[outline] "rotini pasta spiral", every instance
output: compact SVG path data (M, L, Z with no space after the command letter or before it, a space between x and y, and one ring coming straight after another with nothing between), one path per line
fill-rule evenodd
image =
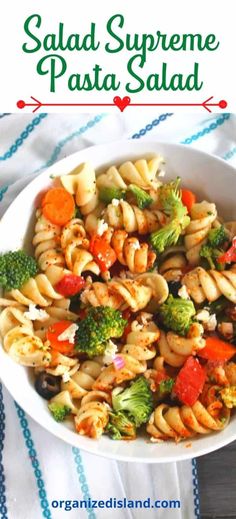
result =
M163 213L157 210L151 211L147 209L141 210L137 206L130 204L124 200L120 200L119 206L115 206L112 204L108 205L104 212L104 219L109 225L115 229L125 229L125 231L129 233L138 231L138 233L142 235L150 233L160 228L161 225L160 222L163 222Z
M183 365L187 357L195 354L201 349L205 347L205 341L202 337L203 331L203 327L198 323L193 323L191 326L187 337L180 336L171 331L166 333L162 330L161 333L159 343L159 348L161 356L164 358L165 362L171 366L175 367L179 367Z
M100 269L94 260L92 254L88 250L90 243L86 236L86 232L82 220L78 219L72 219L68 224L64 226L61 236L61 243L62 249L64 253L67 266L73 273L77 275L81 275L83 271L88 271L92 272L97 275L100 273Z
M109 306L115 309L120 309L122 310L128 307L134 312L144 309L152 299L158 305L165 301L168 296L168 285L164 278L158 274L154 273L146 273L140 275L134 280L128 279L114 278L110 281L106 283L94 282L91 287L86 288L82 295L82 299L83 303L88 303L94 306Z
M183 271L187 264L187 262L185 256L186 255L181 252L173 252L173 253L164 258L159 267L159 273L165 278L167 282L180 280L183 275Z
M80 399L86 395L92 388L95 381L99 376L103 365L103 361L102 357L96 357L91 360L84 361L76 372L76 373L71 376L68 381L62 383L62 389L70 392L72 398L76 399Z
M187 251L186 255L187 259L191 265L197 265L199 261L199 256L200 250L202 246L205 242L207 238L208 233L213 223L216 219L217 213L215 204L204 201L203 202L194 204L191 210L190 216L191 220L189 225L185 231L185 246Z
M218 431L223 429L227 424L229 413L226 408L222 408L222 413L227 422L224 422L217 418L212 417L208 410L207 410L198 399L193 406L171 407L166 404L159 404L152 414L147 427L147 431L154 439L161 440L173 439L176 441L190 437L196 434L207 434L213 431Z
M158 273L153 271L138 275L136 278L136 282L140 284L141 286L145 286L151 288L152 294L152 298L147 306L146 311L153 313L157 311L159 306L166 300L169 294L169 290L167 282L163 276Z
M109 417L109 411L110 407L111 399L110 395L104 392L100 391L91 391L86 395L85 395L81 401L81 406L76 415L75 420L75 426L76 430L79 434L88 436L96 439L100 437L104 431L108 423Z
M4 338L5 335L13 328L17 326L24 326L28 327L33 333L33 324L31 320L24 316L25 308L25 307L18 305L20 306L9 306L2 311L0 315L0 335Z
M61 182L64 188L71 194L75 195L76 203L79 207L83 215L87 215L95 209L98 203L98 194L96 185L96 181L95 170L89 162L86 162L77 167L69 174L60 177Z
M51 268L49 266L49 270L44 273L41 273L35 276L35 278L31 278L19 289L14 289L7 293L6 292L6 297L15 300L22 305L28 306L33 303L42 307L46 307L50 305L53 300L59 300L64 297L54 290L52 282L51 283L49 272L51 272ZM64 271L58 267L53 267L54 269L58 268L62 272Z
M53 403L55 403L62 406L65 406L71 410L69 411L73 414L77 414L77 412L78 410L74 404L70 394L68 391L62 391L59 393L54 397L50 400L50 404Z
M117 370L114 364L110 364L109 366L102 370L100 375L93 385L93 389L98 389L104 391L110 390L114 385L118 385L126 380L130 380L136 377L136 375L146 372L147 366L147 361L155 357L156 351L154 344L159 338L160 334L159 330L155 324L151 322L141 328L137 320L134 320L131 326L131 331L127 336L126 344L122 348L119 354L125 364L122 368Z
M35 228L35 232L33 240L33 244L35 248L35 257L41 270L45 271L49 265L65 266L65 260L60 244L61 227L53 224L43 216L41 210L37 210L36 215L37 220Z
M236 304L236 271L234 267L229 270L220 271L212 270L207 271L200 267L196 267L195 269L189 272L182 278L182 282L187 288L189 294L196 303L200 304L207 300L211 302L216 300L223 294L227 299Z
M51 358L51 356L43 342L34 333L32 322L24 316L24 310L20 307L8 307L1 313L0 320L0 332L3 339L3 345L5 350L15 362L19 363L25 366L40 366L40 367L49 365Z
M97 179L97 187L116 187L126 189L127 185L132 183L144 189L158 189L160 182L157 177L157 174L163 161L161 156L158 155L148 161L145 159L141 159L134 162L128 161L122 164L119 168L112 166L105 173L98 176Z
M123 230L114 231L111 241L111 245L116 253L118 261L123 265L127 265L130 272L135 273L143 273L150 269L153 265L156 258L156 254L150 250L148 244L139 242L138 238L134 237L129 237L127 232Z
M109 306L115 309L123 309L130 307L133 312L135 312L146 307L152 296L152 291L150 287L141 286L141 284L135 281L128 279L113 278L110 282L106 283L98 282L94 282L91 287L85 290L82 295L82 302L91 304L93 306Z
M84 222L84 226L87 233L91 236L98 233L98 230L99 222L102 218L103 211L105 206L101 203L99 203L94 211L87 215Z

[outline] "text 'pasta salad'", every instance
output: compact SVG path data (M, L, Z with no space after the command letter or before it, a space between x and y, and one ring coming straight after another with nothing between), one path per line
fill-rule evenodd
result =
M223 222L214 203L197 200L193 192L180 186L180 178L164 183L163 158L157 155L150 160L142 159L112 167L97 176L91 164L83 163L69 174L55 179L50 189L43 193L35 215L36 221L33 239L34 258L22 250L10 251L0 255L0 284L2 288L0 330L4 349L13 360L34 370L36 391L47 401L49 410L56 421L73 420L77 433L95 438L105 434L116 440L131 440L145 431L152 442L184 439L221 430L226 427L236 403L236 233L236 222Z

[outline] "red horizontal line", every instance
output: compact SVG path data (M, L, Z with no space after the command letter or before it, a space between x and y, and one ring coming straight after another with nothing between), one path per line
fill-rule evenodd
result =
M219 103L166 103L131 103L126 106L219 106ZM117 106L113 103L39 103L35 104L25 103L25 106L36 106L40 107L47 106Z

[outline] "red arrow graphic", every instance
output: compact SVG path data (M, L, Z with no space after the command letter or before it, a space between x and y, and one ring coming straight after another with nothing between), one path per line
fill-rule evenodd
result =
M84 106L89 107L104 107L117 106L122 113L127 106L137 106L168 107L202 107L211 113L211 107L218 107L224 110L227 106L227 101L221 100L217 103L213 103L209 102L213 99L213 95L206 100L201 103L132 103L129 97L120 98L119 96L115 96L112 103L46 103L42 102L31 96L31 99L35 102L27 103L23 100L18 100L16 104L17 108L22 109L26 107L34 107L33 113L43 107L80 107Z

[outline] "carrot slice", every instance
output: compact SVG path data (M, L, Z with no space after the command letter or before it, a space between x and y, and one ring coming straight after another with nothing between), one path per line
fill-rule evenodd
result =
M72 322L64 320L59 322L55 323L48 328L47 333L47 339L50 343L51 348L54 350L63 354L69 354L73 352L74 348L74 344L70 343L69 340L59 341L58 338L67 328L71 326Z
M231 359L236 353L236 347L231 344L227 342L222 340L215 336L211 336L206 339L206 346L202 349L198 351L197 355L202 358L209 360L218 361L227 361Z
M187 207L188 213L190 213L192 207L195 203L196 202L196 198L195 194L191 191L186 189L182 189L181 192L181 197L183 205Z
M51 188L44 196L42 202L42 211L44 216L52 223L60 226L64 225L70 221L74 214L75 208L75 204L73 196L64 189L64 188Z

